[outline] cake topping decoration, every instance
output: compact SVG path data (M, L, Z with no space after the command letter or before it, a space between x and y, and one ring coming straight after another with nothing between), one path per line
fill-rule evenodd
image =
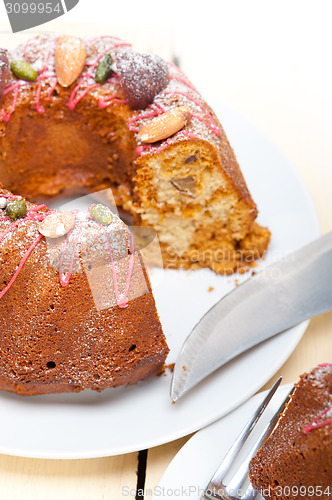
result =
M105 226L109 225L112 221L113 219L113 215L110 209L107 207L101 204L97 204L92 206L90 212L93 218L98 222Z
M64 212L58 211L52 213L45 218L41 223L39 227L39 231L43 236L51 238L57 238L66 234L71 230L75 223L75 215L70 212Z
M100 60L97 67L95 75L95 81L100 84L104 83L109 79L112 74L113 70L112 69L112 62L113 64L112 58L110 54L105 54Z
M8 202L6 198L4 197L0 197L0 209L5 209L7 206Z
M82 72L85 65L86 57L86 49L80 38L72 36L63 35L59 39L56 45L55 52L55 69L59 84L63 87L69 87L78 77Z
M34 81L36 80L38 75L36 70L27 62L23 60L13 60L10 66L13 73L16 77L22 80L30 81Z
M332 404L331 406L322 412L308 425L303 428L303 433L308 434L314 430L328 425L332 425Z
M24 215L16 219L0 236L0 242L17 227L27 219L38 222L43 220L46 215L45 213L40 213L39 210L47 209L46 205L39 205L32 208L28 211L26 210ZM0 299L6 294L13 284L23 268L25 263L29 256L36 247L43 237L40 233L31 244L26 252L23 256L14 274L10 280L2 291L0 291ZM13 195L5 195L1 197L5 197L8 203L7 207L14 202L23 202L22 208L24 212L24 204L27 210L27 205L20 197ZM6 216L1 219L6 221ZM11 216L8 214L9 218Z
M181 107L174 108L160 115L152 120L146 125L139 130L139 137L143 143L153 143L168 138L183 128L187 124L190 117L190 111L188 107L184 106L179 106Z
M26 204L23 200L17 199L10 201L7 203L6 210L7 215L12 219L18 219L22 218L26 215L27 211L27 206Z
M9 73L9 63L7 50L3 49L0 48L0 100L1 100L3 93L5 89Z
M108 246L113 278L113 284L117 305L121 308L127 308L129 299L128 296L134 265L135 245L135 239L133 234L129 232L128 234L130 247L129 256L129 261L126 282L124 291L120 294L118 282L117 271L112 252L112 247L110 242L108 233L105 227L105 224L96 218L93 214L93 210L102 207L102 209L107 209L112 216L113 217L112 213L106 206L99 204L98 205L92 204L88 209L91 218L95 219L98 225L101 229L106 238Z
M133 51L129 51L117 56L116 68L122 88L129 106L133 109L143 109L153 102L156 95L160 93L168 84L168 67L165 61L157 55L144 54L140 54Z

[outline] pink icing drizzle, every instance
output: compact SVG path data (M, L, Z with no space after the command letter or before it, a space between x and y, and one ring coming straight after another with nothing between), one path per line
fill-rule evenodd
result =
M13 276L5 288L1 291L0 296L0 300L10 288L15 281L17 277L21 271L26 261L31 253L38 244L43 237L44 236L40 234L32 243L22 258Z
M9 121L10 118L14 111L15 111L18 94L20 88L20 84L18 84L14 86L14 91L12 103L10 111L6 114L4 110L2 108L1 111L2 117L5 122Z
M25 57L27 52L27 50L30 44L31 40L29 39L25 45L24 48L23 53L23 57Z
M124 99L120 99L116 98L116 95L118 94L111 94L113 95L106 97L108 98L99 98L98 103L98 107L101 109L103 109L115 102L123 104L126 104L126 102Z
M83 79L75 88L69 98L67 105L70 110L71 110L75 109L76 105L83 99L88 92L99 85L98 83L92 84L85 89L79 96L75 98L75 97L83 82Z
M40 113L40 114L45 112L45 108L40 104L40 100L41 88L42 83L40 80L38 83L36 94L36 101L35 108L38 113Z
M124 308L128 306L128 295L134 264L135 241L133 235L129 232L130 244L130 255L125 287L123 294L119 292L117 273L108 234L104 226L100 223L95 221L102 230L106 237L111 262L114 288L117 304L120 308ZM64 287L68 286L73 272L75 254L83 226L79 226L76 231L72 253L70 259L69 268L67 273L63 273L63 261L68 244L75 227L70 230L67 235L61 253L59 268L59 276L60 284ZM0 236L0 242L15 228L27 220L42 222L51 213L55 210L49 210L45 213L40 213L37 211L48 208L43 204L30 209L24 217L13 222ZM4 289L0 293L0 299L6 294L16 280L29 256L39 243L44 236L40 233L31 244L23 256L14 274ZM2 194L0 195L10 201L18 199L23 199L19 196ZM0 217L0 221L5 220L12 221L8 216ZM90 213L90 219L95 220L93 218ZM78 210L71 212L76 214ZM93 205L88 209L90 211Z
M137 146L136 151L137 154L140 155L144 152L148 150L150 150L155 154L160 152L164 150L168 145L171 141L170 137L169 139L164 140L160 146L156 147L152 145L148 144L140 145L142 146ZM177 135L178 137L182 135L188 138L197 138L199 137L195 134L185 131L179 131Z
M209 122L198 115L191 113L191 115L204 123L214 134L218 136L222 133L221 132L211 114L207 109L207 108L200 103L197 99L184 92L180 91L165 91L164 94L165 95L175 94L184 96L185 97L189 100L196 104L209 119Z
M89 86L84 90L82 94L77 97L75 96L84 82L89 78L94 76L94 72L102 56L111 50L123 46L131 47L131 44L122 41L115 37L104 36L100 38L109 38L119 41L105 49L92 63L88 63L85 65L91 69L83 76L78 84L74 89L69 98L67 105L72 111L76 106L85 96L92 89L99 85L96 83ZM49 59L52 53L52 49L50 49L45 58L42 69L38 72L35 108L37 112L41 114L45 112L45 108L40 104L41 88L41 80L54 77L55 81L50 88L46 98L46 100L50 100L51 95L57 84L57 79L55 73L45 75L48 69L48 65ZM1 113L3 121L8 121L15 110L20 87L26 83L24 80L17 80L14 84L10 84L5 90L3 94L4 95L14 90L13 98L10 111L6 114L2 108ZM23 57L26 56L30 41L28 41L24 48ZM95 38L90 42L92 43L99 38ZM118 102L124 102L126 101L120 100ZM117 102L114 99L113 102Z
M101 84L96 83L92 84L85 89L80 96L75 98L76 95L85 81L93 77L96 69L101 58L111 50L121 46L130 46L130 44L123 42L118 43L114 44L103 51L98 56L93 63L87 63L86 66L90 67L89 71L85 74L77 85L74 89L69 98L67 105L70 110L73 110L83 97L91 90Z
M120 308L126 308L128 305L128 293L130 285L131 279L134 263L135 241L132 233L129 233L130 243L130 254L128 270L126 280L125 288L122 294L119 292L118 285L117 273L113 256L112 251L111 244L109 240L109 236L105 228L102 224L95 220L91 214L91 209L94 205L93 203L89 208L90 218L95 221L102 230L106 238L108 246L112 270L114 291L117 303Z
M57 78L55 78L54 82L51 86L49 90L47 95L46 100L49 101L53 92L55 89L58 82Z
M331 406L322 412L308 425L303 428L303 433L308 434L313 430L320 428L324 426L331 425L332 423L332 418L327 419L323 421L324 420L321 420L326 414L332 411L332 404Z
M169 78L177 81L183 84L195 92L199 95L200 95L196 88L188 81L183 78L180 77L175 75L169 75Z
M142 115L138 115L133 117L128 121L127 125L129 130L133 132L138 132L139 128L134 127L133 124L137 121L143 119L159 116L157 115L161 114L161 110L158 110L158 108L155 108L151 105L149 105L149 108L153 110Z
M67 105L70 110L74 110L78 103L93 89L99 86L96 82L89 85L81 92L79 92L82 86L89 78L93 78L97 66L100 60L105 54L118 47L131 45L115 37L104 36L95 38L90 41L91 44L100 38L110 38L114 43L99 53L94 61L85 63L88 70L81 78L70 95L68 100ZM197 120L204 124L209 130L217 136L220 136L221 132L215 120L207 108L196 98L186 92L173 90L168 92L166 87L166 90L158 95L181 95L193 103L200 109L204 116L191 112L192 118ZM54 81L51 86L45 99L49 101L57 83L56 75L44 74L48 69L48 63L52 50L50 50L46 56L42 69L39 73L37 81L36 98L35 108L38 113L44 113L45 109L40 103L41 91L42 85L41 80L54 77ZM136 115L129 120L127 125L129 130L134 133L138 133L140 127L135 127L135 123L139 120L155 117L166 111L161 104L155 102L148 107L152 110L142 114ZM6 114L2 108L1 110L2 117L4 121L8 121L15 110L20 86L26 82L18 81L6 88L4 94L14 91L12 104L10 111ZM170 80L178 81L200 97L199 93L191 83L187 79L184 73L178 68L175 68L179 75L169 74ZM170 141L167 139L162 142L161 146L156 147L152 145L139 145L136 149L136 153L140 155L149 150L155 154L166 148ZM117 98L115 93L109 96L99 98L98 103L98 108L103 109L114 103L125 104L126 100ZM115 85L119 85L118 76L114 75L107 81ZM25 56L29 45L29 41L25 46L23 55ZM187 133L187 137L197 137L197 135ZM168 63L170 67L175 67L172 63ZM179 135L184 131L180 131L175 135Z
M46 205L40 205L30 209L24 217L16 221L9 226L0 236L0 242L4 239L6 235L10 233L14 228L18 226L23 222L27 220L38 221L42 221L51 211L46 212L48 213L37 213L38 211L46 208L47 209ZM28 249L23 256L14 274L4 289L0 293L0 299L4 296L6 292L10 289L13 284L21 271L26 261L31 253L43 237L40 233L31 244ZM21 199L20 196L1 194L1 196L6 198L10 201L17 199ZM6 216L0 218L0 220L12 220Z
M68 273L64 274L62 270L63 268L63 263L65 252L67 248L69 241L71 235L74 229L73 227L68 233L65 240L62 251L59 266L59 274L60 284L64 287L68 286L72 275L74 263L74 259L76 250L81 232L82 229L80 225L76 233L71 256Z

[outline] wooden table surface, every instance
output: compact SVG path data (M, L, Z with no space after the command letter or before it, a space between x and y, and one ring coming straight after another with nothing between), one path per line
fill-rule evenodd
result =
M303 0L268 2L261 0L231 2L223 0L217 3L206 0L204 12L193 2L168 2L169 8L158 7L150 0L145 3L143 12L140 3L128 0L119 6L112 5L109 23L104 18L104 11L109 8L109 3L99 0L97 11L89 12L88 0L82 0L79 6L67 15L65 25L61 19L48 24L47 29L68 32L88 32L111 33L130 40L140 50L154 51L169 59L175 54L180 57L181 66L198 88L207 92L242 113L273 139L290 159L307 186L317 211L323 233L332 230L332 66L331 62L332 33L330 29L331 6L329 1L307 2ZM19 499L32 500L46 499L116 500L136 497L138 458L143 471L146 459L146 472L138 478L141 486L145 480L146 498L151 498L151 494L171 460L189 437L185 437L174 442L150 449L146 452L106 458L75 460L42 460L0 455L0 499L9 500ZM312 320L302 339L288 360L263 389L269 386L281 374L285 383L296 380L299 374L324 361L332 361L332 311ZM13 35L4 32L10 28L4 19L0 8L0 46L13 45L28 33ZM128 4L128 19L123 19L123 7Z

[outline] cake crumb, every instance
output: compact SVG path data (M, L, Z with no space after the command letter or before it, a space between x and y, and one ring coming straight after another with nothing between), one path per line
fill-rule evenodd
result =
M211 285L208 289L208 292L210 292L214 291L214 287L212 286Z
M164 375L162 376L167 376L167 375L166 371L170 371L168 372L173 373L174 369L175 363L171 363L163 366L161 372L157 375L159 376Z

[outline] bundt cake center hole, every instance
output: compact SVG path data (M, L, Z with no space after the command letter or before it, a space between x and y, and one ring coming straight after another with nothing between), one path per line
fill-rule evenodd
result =
M129 352L135 350L136 349L136 345L134 344L133 343L129 349Z
M47 367L48 369L52 369L56 367L56 363L52 361L48 361L50 362L47 362Z

